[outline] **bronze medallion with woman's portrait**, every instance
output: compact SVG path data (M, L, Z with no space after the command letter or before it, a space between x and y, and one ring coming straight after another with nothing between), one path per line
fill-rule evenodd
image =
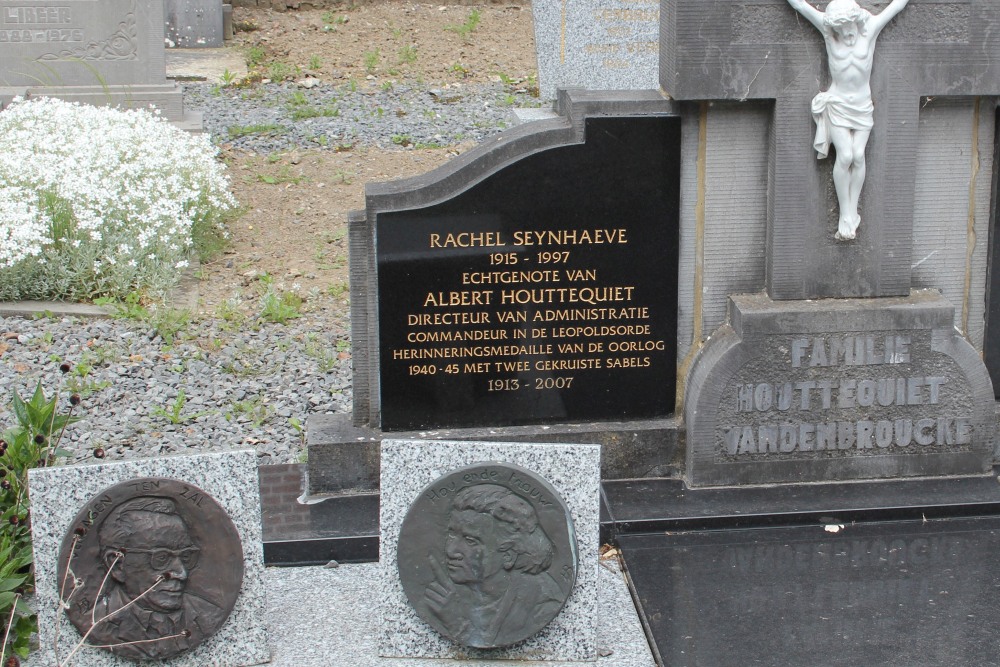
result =
M402 586L410 604L421 618L442 635L462 645L477 648L505 647L529 638L550 623L565 605L576 580L577 562L576 540L570 512L553 487L545 480L525 468L508 463L486 462L454 470L427 486L410 507L400 530L397 562Z
M58 563L59 596L68 604L67 616L88 644L132 660L164 660L190 650L218 631L232 612L241 588L244 573L242 542L230 517L214 499L198 487L176 480L161 478L145 478L126 481L103 490L79 511L63 540Z

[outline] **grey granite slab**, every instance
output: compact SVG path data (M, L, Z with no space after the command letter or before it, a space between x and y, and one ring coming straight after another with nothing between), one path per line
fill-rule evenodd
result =
M373 583L380 577L380 563L354 565L343 565L334 569L314 568L268 568L266 575L268 586L269 627L273 645L272 667L327 667L334 666L375 667L494 667L502 663L476 659L463 661L429 658L378 658L378 640L382 615L378 605L371 604ZM608 559L595 569L601 598L596 610L598 658L596 662L529 662L534 667L571 667L575 665L592 665L614 667L651 667L655 664L626 584L625 578L616 561ZM35 662L25 667L39 667Z
M543 99L554 99L556 88L582 87L594 90L659 89L659 44L660 4L657 0L545 0L532 2L540 91Z
M267 621L272 651L271 667L489 667L498 665L496 661L470 660L461 663L447 659L379 658L377 641L381 620L380 608L370 603L372 583L379 575L379 563L364 563L336 567L266 568L264 575L267 597ZM532 667L571 667L575 665L605 667L654 667L655 663L626 583L625 577L616 560L604 560L598 570L600 600L597 610L598 625L597 632L598 658L596 662L531 662ZM22 663L23 667L50 667L37 652Z
M103 489L128 479L146 477L163 477L184 481L200 488L212 496L229 515L238 531L244 550L244 574L242 591L229 618L217 633L192 650L173 659L156 663L173 667L204 667L208 665L231 667L259 664L270 658L265 619L266 607L260 508L256 456L252 449L191 456L176 456L29 470L29 489L32 505L32 529L36 574L36 603L38 611L41 649L33 656L31 664L50 666L56 664L53 648L54 637L58 637L60 656L66 656L79 640L79 635L64 618L56 634L58 594L57 560L62 540L75 516L85 504ZM73 667L124 667L135 663L103 651L84 649L73 658Z
M387 656L410 657L457 657L483 659L557 660L593 660L597 655L600 447L596 445L572 445L406 440L383 440L381 451L380 575L375 583L384 618L380 636L380 653ZM460 467L487 461L512 463L528 469L548 481L560 495L570 511L576 532L579 557L576 585L560 614L547 626L531 638L507 648L482 650L459 646L441 636L420 619L407 601L399 579L396 563L398 536L402 522L411 504L426 486L444 474Z

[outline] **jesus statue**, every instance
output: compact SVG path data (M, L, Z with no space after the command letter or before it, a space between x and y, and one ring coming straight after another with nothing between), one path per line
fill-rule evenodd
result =
M831 143L837 152L833 176L840 212L838 230L835 236L838 240L853 240L861 221L858 210L861 191L866 175L865 149L873 126L873 105L870 84L876 39L886 25L905 8L909 0L892 0L881 13L874 15L859 6L855 0L831 0L823 13L804 0L788 0L789 4L817 28L824 37L832 83L828 90L819 93L812 101L812 111L817 127L814 144L820 159L827 158Z

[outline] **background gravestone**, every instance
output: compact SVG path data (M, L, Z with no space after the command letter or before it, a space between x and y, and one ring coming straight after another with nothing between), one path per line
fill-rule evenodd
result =
M164 0L164 9L167 46L172 47L189 48L223 47L223 8L220 0Z
M32 502L32 537L35 555L37 608L39 617L40 654L43 665L56 664L52 649L55 633L59 585L56 563L62 541L78 512L103 490L117 483L143 478L160 477L187 482L209 493L231 518L242 544L244 564L242 588L232 612L219 631L195 648L172 659L169 663L172 667L202 667L207 664L256 665L270 659L265 619L263 552L256 456L252 449L232 452L33 469L29 471L29 486ZM100 650L84 649L74 657L73 664L83 667L123 667L135 663ZM66 657L80 638L65 619L58 635L61 656Z
M380 637L380 656L531 660L597 660L596 608L598 579L600 447L595 445L575 445L396 440L383 440L381 447L382 468L379 559L381 575L377 585L382 603L383 626ZM552 485L568 507L576 533L577 563L576 583L562 611L541 631L524 641L507 648L475 649L459 645L445 638L420 619L407 600L397 570L397 551L401 525L411 505L428 485L446 471L491 461L513 463L529 470Z
M67 0L56 5L46 5L18 0L0 0L0 104L7 104L15 96L46 96L96 105L109 105L127 108L155 106L169 120L187 129L201 129L200 116L184 112L180 86L165 77L163 0Z
M580 87L596 90L658 89L659 28L660 14L659 0L548 0L532 3L540 91L542 99L554 99L557 88Z

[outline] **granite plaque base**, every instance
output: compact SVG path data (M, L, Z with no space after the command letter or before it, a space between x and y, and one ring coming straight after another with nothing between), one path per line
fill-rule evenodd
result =
M595 660L597 656L597 611L599 524L599 470L600 448L595 445L535 445L508 443L396 440L384 440L381 449L381 486L382 490L379 588L384 620L380 640L380 655L388 657L422 657L535 660ZM576 585L565 606L555 619L536 635L511 647L494 649L472 649L450 642L422 621L407 601L399 579L396 563L399 531L409 507L427 485L452 469L487 461L513 463L536 473L552 485L569 508L576 531L578 555Z
M52 647L58 636L59 653L64 659L79 640L79 635L58 612L59 588L56 572L60 545L77 512L98 493L110 486L133 478L162 477L184 481L202 489L216 500L233 521L243 545L244 569L242 591L230 616L218 632L190 651L169 660L157 663L174 667L202 667L206 665L246 666L267 662L270 658L266 628L260 507L255 453L251 450L38 469L29 471L29 483L32 505L32 529L36 574L36 599L39 621L40 654L44 665L58 664ZM136 663L103 651L86 648L74 656L73 664L82 667L123 667Z
M348 415L318 415L309 416L306 430L307 460L307 478L304 490L307 497L352 495L377 493L379 489L379 445L383 437L395 439L442 440L578 444L599 444L601 448L601 476L602 480L656 477L680 477L683 473L683 429L675 418L618 422L599 422L494 428L441 429L385 434L380 429L353 426Z
M729 321L712 336L690 372L685 413L688 436L687 481L691 486L718 486L928 476L984 475L990 472L995 413L992 384L980 356L953 326L954 307L935 290L922 290L899 298L776 302L763 295L731 296Z

